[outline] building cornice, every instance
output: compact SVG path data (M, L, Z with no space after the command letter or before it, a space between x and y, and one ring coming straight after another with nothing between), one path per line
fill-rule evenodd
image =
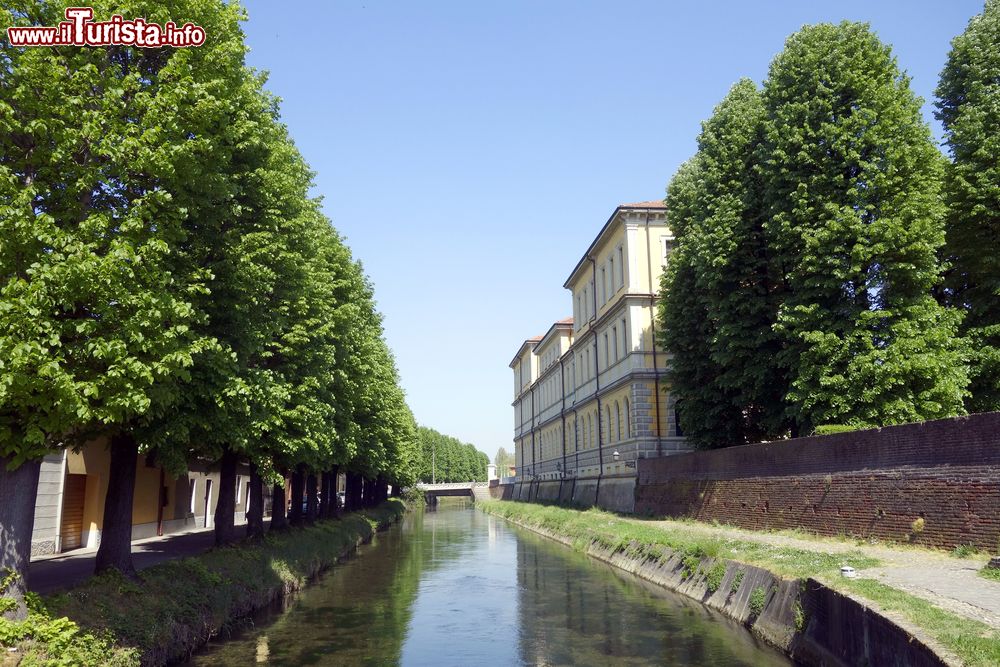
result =
M665 205L660 202L647 202L643 204L623 204L618 206L611 215L587 250L576 265L564 284L564 288L570 289L570 285L574 282L585 264L592 255L594 250L600 245L613 227L620 213L627 211L666 211Z
M567 332L572 336L573 326L573 321L571 317L555 322L534 346L532 351L537 355L541 356L541 350L545 347L554 339L558 332Z
M523 341L517 352L514 356L509 365L509 368L513 369L514 365L520 360L526 347L530 347L533 351L534 346L542 337L535 337Z

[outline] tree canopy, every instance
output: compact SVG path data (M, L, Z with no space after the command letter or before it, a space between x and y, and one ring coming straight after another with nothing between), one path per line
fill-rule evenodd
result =
M1000 1L987 0L983 13L972 18L965 31L954 39L937 90L937 117L944 125L946 143L952 159L946 171L945 198L948 207L944 258L947 268L944 301L965 313L963 332L969 343L971 380L966 405L971 412L1000 410L1000 254L996 251L1000 233L1000 122Z

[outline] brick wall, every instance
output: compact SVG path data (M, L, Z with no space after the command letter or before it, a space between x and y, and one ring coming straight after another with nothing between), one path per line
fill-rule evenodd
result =
M635 512L639 513L713 520L755 529L801 528L823 534L868 537L948 548L967 543L995 552L1000 534L1000 413L986 413L973 416L855 432L707 451L639 461ZM923 530L914 531L914 521L923 518Z

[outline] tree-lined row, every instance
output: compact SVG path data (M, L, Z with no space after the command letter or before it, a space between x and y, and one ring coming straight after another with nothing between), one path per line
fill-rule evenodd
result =
M201 48L0 48L0 532L4 536L0 570L23 574L28 559L40 458L47 453L104 438L110 445L111 468L97 565L131 572L132 501L137 457L141 452L178 475L191 460L215 462L221 472L220 488L233 490L240 461L251 466L250 536L262 535L262 484L275 483L274 528L284 524L283 477L290 473L294 497L309 496L312 516L334 512L332 482L338 470L348 473L348 504L384 499L388 484L405 485L415 480L417 453L413 418L405 402L369 285L358 263L308 193L312 175L279 120L277 101L263 90L264 77L245 66L240 7L220 0L173 0L162 2L95 3L95 15L129 14L160 23L193 21L210 36ZM1 13L5 25L57 25L66 3L17 3ZM234 493L222 492L215 515L217 542L233 540ZM4 594L20 604L23 582L16 578ZM292 521L302 520L301 502L292 502Z
M420 451L420 459L416 477L423 482L449 482L486 481L489 457L471 444L462 442L456 438L442 434L429 427L417 426L417 439Z
M814 25L792 35L773 63L761 90L750 79L738 82L703 125L696 155L682 166L668 186L666 202L676 243L663 279L660 312L661 342L672 355L670 372L684 433L700 448L733 445L843 427L881 426L1000 409L1000 160L1000 1L988 0L985 10L954 43L939 89L938 108L952 155L950 162L937 149L916 97L890 50L864 24Z

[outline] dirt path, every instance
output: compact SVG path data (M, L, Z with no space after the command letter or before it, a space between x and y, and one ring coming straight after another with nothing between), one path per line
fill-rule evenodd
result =
M947 553L917 548L894 548L882 545L843 541L831 538L796 536L778 533L762 533L726 526L716 526L692 522L627 519L647 526L652 525L668 531L684 532L718 538L744 540L828 554L858 552L880 560L882 564L876 567L858 571L858 577L872 578L927 600L939 607L1000 629L1000 582L980 578L977 573L986 563L985 557L957 558Z

